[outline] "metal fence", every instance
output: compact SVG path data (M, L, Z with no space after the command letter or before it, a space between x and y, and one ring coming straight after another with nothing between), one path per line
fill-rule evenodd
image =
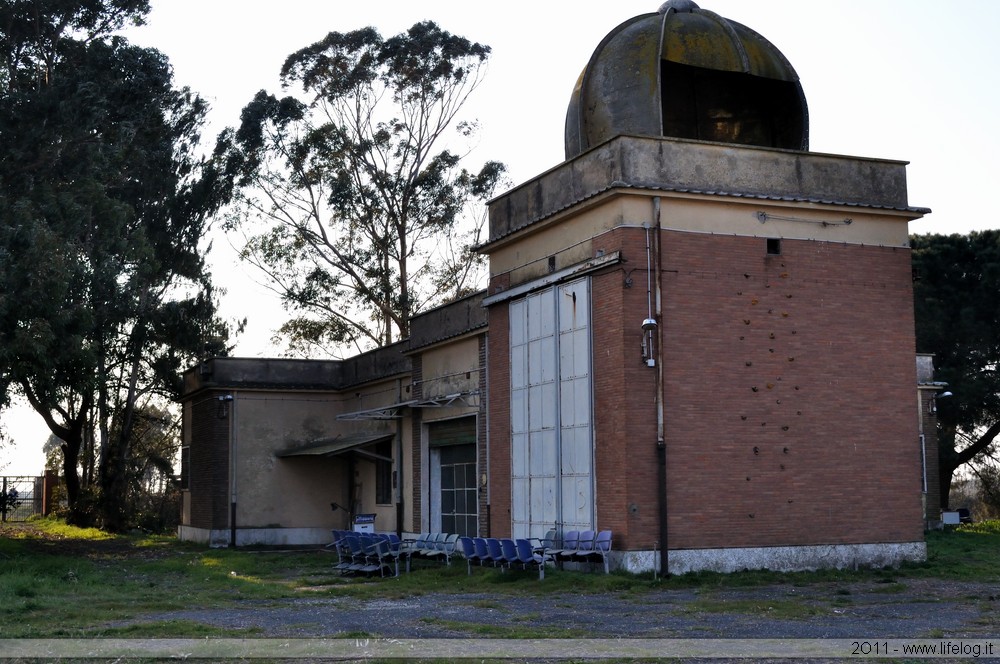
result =
M42 514L43 506L43 477L25 476L1 476L0 481L0 518L3 522L24 521L35 514Z

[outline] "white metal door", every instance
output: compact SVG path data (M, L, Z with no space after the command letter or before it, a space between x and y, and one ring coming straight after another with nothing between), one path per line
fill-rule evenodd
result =
M592 527L594 506L593 465L592 399L589 279L581 279L570 283L541 290L510 304L512 476L512 524L514 537L541 536L548 528L585 529Z

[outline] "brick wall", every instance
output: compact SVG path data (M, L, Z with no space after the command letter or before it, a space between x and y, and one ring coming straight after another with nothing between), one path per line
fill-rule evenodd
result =
M207 529L224 529L229 527L229 437L231 402L220 402L217 398L229 392L210 392L200 394L191 406L190 489L190 526Z
M592 278L594 366L594 403L597 528L614 530L615 548L652 548L658 534L659 511L657 487L656 428L656 369L645 365L641 354L642 322L648 316L646 241L644 229L616 229L600 240L603 245L621 251L626 263L621 267L595 274Z
M925 520L933 522L939 522L941 509L940 492L939 458L937 428L937 415L933 412L932 403L939 392L930 390L920 390L923 419L922 426L925 438L927 491L925 501Z
M487 531L491 537L509 537L511 532L511 472L510 385L509 312L507 302L489 308L489 333L487 338L489 389L489 451L488 506L484 514L489 514Z
M658 340L663 343L669 547L700 548L914 541L922 538L921 491L909 250L783 239L780 255L767 255L765 239L662 231L662 317ZM644 365L640 352L641 324L647 313L646 233L642 228L618 228L600 239L606 251L621 250L624 264L592 274L596 496L597 527L614 529L616 549L650 549L659 537L656 409L656 369ZM509 305L502 303L491 308L489 333L491 535L504 536L510 533Z
M766 255L764 239L673 233L663 233L664 268L664 280L667 429L670 548L916 541L922 538L921 489L915 391L916 380L909 250L783 239L779 256Z

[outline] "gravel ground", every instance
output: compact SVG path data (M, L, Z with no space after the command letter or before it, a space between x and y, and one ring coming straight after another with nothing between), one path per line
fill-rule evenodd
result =
M253 602L227 610L191 610L147 615L131 623L187 620L232 630L252 629L258 637L328 637L366 635L388 638L508 637L533 629L545 637L629 638L958 638L977 639L1000 638L1000 588L993 584L944 582L937 580L906 580L901 583L779 585L742 589L711 590L697 589L587 595L559 594L542 597L512 597L481 594L428 594L395 600L313 597L265 603Z

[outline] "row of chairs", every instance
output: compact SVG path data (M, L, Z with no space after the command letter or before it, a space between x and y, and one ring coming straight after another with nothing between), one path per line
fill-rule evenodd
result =
M546 554L537 552L531 542L526 539L463 537L459 537L461 550L467 562L468 574L472 574L472 562L478 562L480 566L488 565L505 569L511 568L515 565L519 565L524 569L531 567L537 567L540 580L544 578L545 565L550 559Z
M599 562L603 563L604 570L607 575L610 571L609 561L612 545L613 534L611 530L595 531L567 531L562 538L558 538L556 530L549 530L544 537L536 540L535 551L550 558L554 563L563 563L568 562L592 564Z
M393 569L396 577L400 572L400 560L405 558L406 572L410 571L411 559L443 560L448 566L456 553L465 557L470 575L473 562L505 569L518 565L524 568L537 567L540 579L544 579L544 568L547 563L603 563L605 574L609 573L609 561L612 545L612 531L567 531L560 539L555 529L546 532L545 537L520 539L502 538L460 537L456 534L436 533L425 533L412 540L401 541L395 534L368 534L351 531L332 530L334 541L326 547L337 550L339 562L334 568L345 574L373 574L377 572L382 576Z
M455 553L459 535L444 533L422 533L415 539L411 541L404 541L402 550L406 558L406 571L410 572L410 562L413 558L436 561L443 561L450 566L451 558Z
M338 562L333 568L344 574L358 574L373 575L377 572L381 576L394 569L394 575L399 577L399 560L404 554L402 543L395 534L369 534L350 531L332 530L333 540L326 548L334 548L338 556Z

